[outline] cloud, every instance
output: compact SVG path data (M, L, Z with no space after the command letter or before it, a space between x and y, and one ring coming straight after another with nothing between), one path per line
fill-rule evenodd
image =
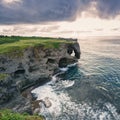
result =
M75 0L23 0L15 1L11 2L11 4L7 2L4 1L6 0L2 0L1 2L0 0L0 23L2 24L6 24L23 23L36 23L40 22L55 21L70 20L74 19L78 6L77 2L80 0L73 1Z
M119 31L120 29L120 28L113 28L110 30L115 31Z
M97 0L96 2L97 4L96 8L98 11L98 15L102 18L113 18L117 16L115 15L120 15L120 0Z
M59 31L59 26L57 25L52 24L50 25L43 25L37 24L39 25L33 25L29 24L29 25L24 24L21 24L17 25L1 25L0 30L0 34L3 35L26 35L24 36L29 35L29 36L34 35L32 36L36 35L34 36L41 35L41 33L53 33L57 31L58 29Z
M66 20L70 21L75 19L77 15L78 11L80 11L84 10L90 1L91 0L9 0L3 0L1 1L0 2L0 24L9 24L26 23L38 23L42 22L57 21L66 21Z
M0 3L0 24L9 24L28 23L39 23L55 21L70 21L75 20L75 19L79 13L79 15L83 12L88 10L92 3L95 3L94 6L96 8L97 12L91 10L91 11L88 12L93 12L93 14L98 14L99 17L103 18L107 18L114 17L119 14L120 14L120 0L1 0Z
M103 29L101 28L98 28L93 30L97 31L103 31Z

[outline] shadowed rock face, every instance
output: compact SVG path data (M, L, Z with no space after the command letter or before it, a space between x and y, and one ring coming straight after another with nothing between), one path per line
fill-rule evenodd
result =
M24 52L22 57L18 58L12 58L4 55L0 55L0 73L3 74L7 74L11 77L6 78L4 82L4 86L1 84L3 84L2 81L4 80L0 80L0 90L4 92L2 92L0 93L0 97L4 96L4 99L0 100L0 108L11 108L15 110L15 111L25 112L25 108L27 111L29 109L30 105L28 105L31 102L28 102L27 106L27 110L26 107L25 105L24 108L18 107L18 109L16 110L16 105L19 106L21 104L21 98L22 99L25 101L22 101L23 102L27 103L26 102L25 98L23 99L20 93L24 90L32 86L39 85L41 85L50 80L56 69L58 69L58 67L65 67L70 64L76 63L80 57L80 47L76 40L74 43L62 43L59 48L44 48L44 46L39 46L32 48L27 48ZM75 54L75 56L71 56L72 52L76 53ZM16 100L15 104L12 104L16 98L17 98L17 102ZM12 81L12 82L9 81L13 80ZM9 91L9 92L6 91L10 90ZM16 92L11 92L14 91Z
M81 59L80 58L81 53L79 44L76 42L72 44L69 44L67 47L67 52L69 55L69 56L61 58L59 61L59 67L62 67L60 68L65 67L66 67L70 64L73 64L77 62L79 60L77 59ZM76 56L71 56L71 55L74 51L75 55Z
M70 53L70 55L74 52L75 53L75 57L78 59L80 59L81 51L80 52L80 47L79 43L75 42L77 43L71 44L68 46L68 50L67 51L69 55Z
M61 58L59 62L59 67L61 68L69 66L68 65L76 63L78 60L75 58L69 58L63 57L65 58Z

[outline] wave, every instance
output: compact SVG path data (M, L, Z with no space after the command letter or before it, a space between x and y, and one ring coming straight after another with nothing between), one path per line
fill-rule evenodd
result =
M92 106L84 102L78 104L72 101L71 97L63 89L60 91L61 86L65 85L66 87L66 82L62 82L62 83L63 84L59 83L59 90L58 92L58 87L56 87L58 84L54 86L51 86L47 84L43 86L39 87L32 91L34 93L38 94L38 100L43 99L46 97L48 97L52 104L53 105L49 108L44 108L46 107L42 106L41 112L40 114L44 115L46 118L46 120L80 120L114 120L119 120L120 116L116 111L116 109L113 105L109 103L105 103L103 108L101 109L99 109L98 105L92 105ZM61 82L60 80L59 82Z
M69 70L69 68L73 67L77 65L77 63L75 63L67 65L67 67L59 68L61 72L62 71L65 72Z

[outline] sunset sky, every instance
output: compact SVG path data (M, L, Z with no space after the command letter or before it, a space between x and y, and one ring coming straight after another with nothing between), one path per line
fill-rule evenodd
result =
M3 35L13 35L34 36L43 36L62 37L71 37L92 36L119 36L120 32L120 0L0 0L0 34Z

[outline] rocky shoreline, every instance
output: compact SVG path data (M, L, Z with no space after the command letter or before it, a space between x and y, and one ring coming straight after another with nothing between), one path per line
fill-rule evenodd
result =
M22 57L15 56L15 57L12 56L0 55L0 74L5 76L0 78L0 105L0 109L7 108L11 109L14 111L22 113L26 112L30 114L38 113L39 109L40 108L37 108L39 103L44 104L45 107L50 107L51 105L51 101L50 103L49 98L45 98L44 100L36 100L37 97L35 95L31 94L31 90L38 86L42 85L51 80L52 75L57 71L59 67L65 67L70 64L76 63L80 57L81 52L80 51L80 47L76 40L72 43L61 43L60 47L58 48L45 48L44 46L30 47L24 50L24 53ZM70 55L74 52L75 56Z

